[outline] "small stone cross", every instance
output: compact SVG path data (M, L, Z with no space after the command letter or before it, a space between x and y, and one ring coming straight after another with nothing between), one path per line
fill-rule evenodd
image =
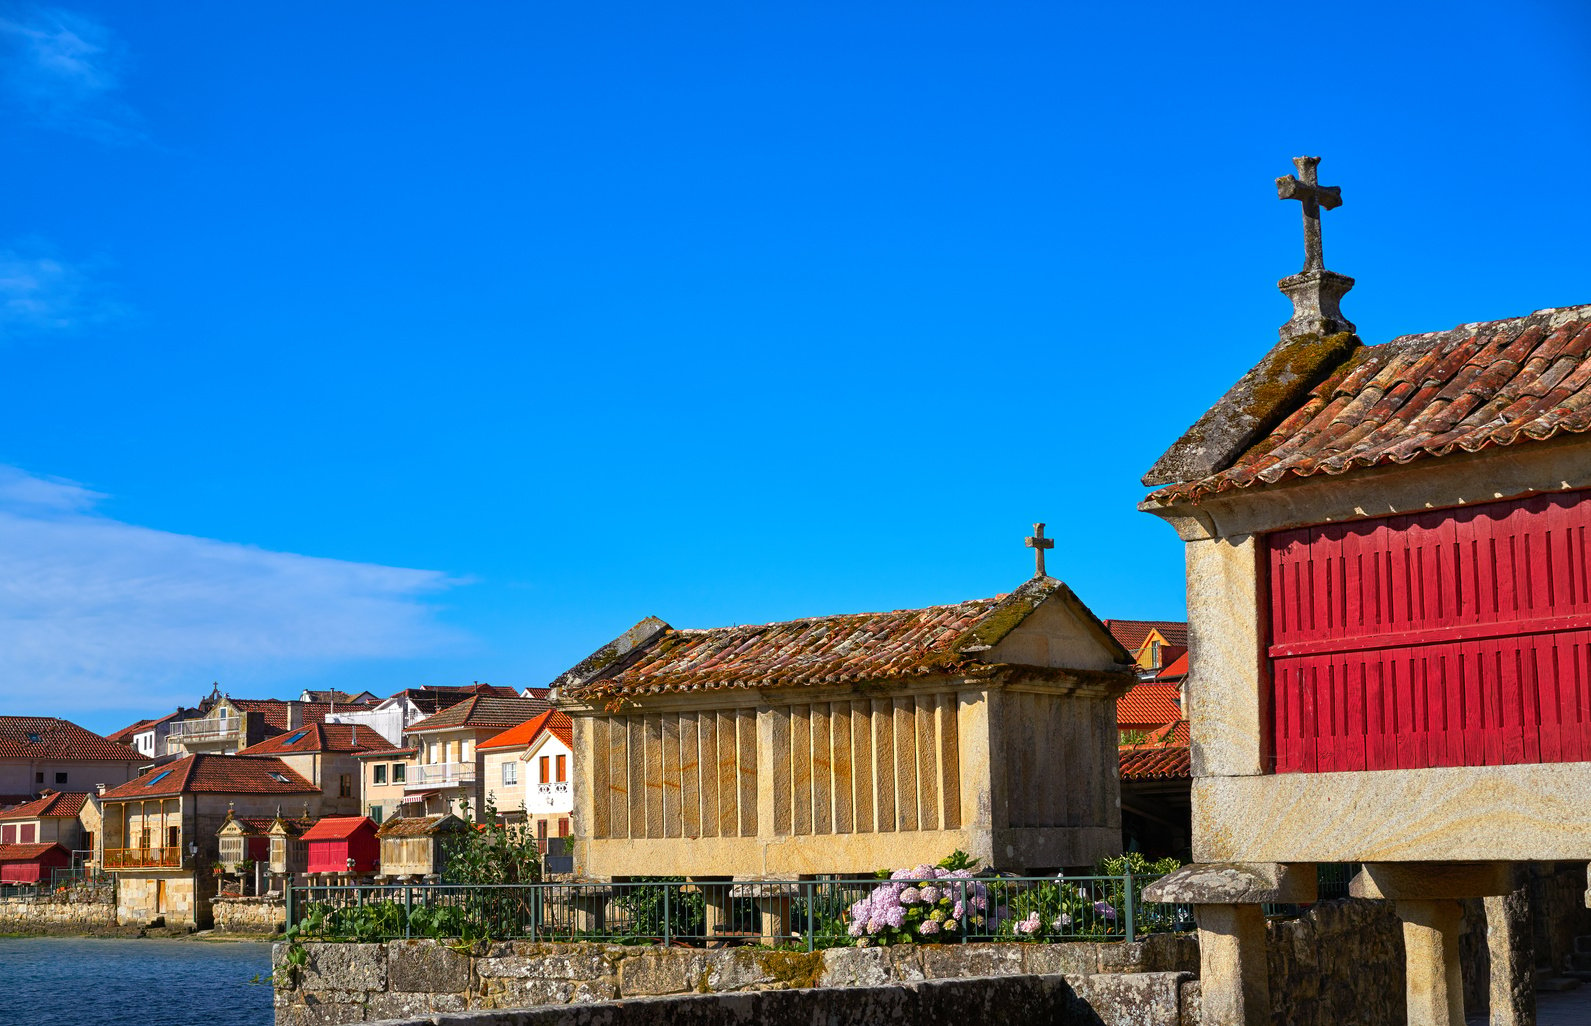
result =
M1045 550L1053 548L1055 543L1053 539L1044 537L1044 523L1035 523L1034 528L1034 535L1025 539L1026 546L1035 549L1036 568L1034 577L1038 578L1046 576L1045 559Z
M1324 270L1320 221L1320 208L1334 209L1342 204L1339 187L1318 186L1317 168L1321 158L1303 156L1292 158L1300 177L1290 175L1276 178L1279 199L1300 199L1303 210L1306 252L1305 271Z

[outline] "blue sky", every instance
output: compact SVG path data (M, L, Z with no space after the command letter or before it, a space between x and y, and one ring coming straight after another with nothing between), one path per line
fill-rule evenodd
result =
M1022 538L1039 519L1059 541L1049 563L1103 617L1175 618L1184 612L1180 546L1167 526L1134 510L1140 473L1272 341L1289 308L1273 283L1302 264L1298 206L1277 201L1272 182L1298 153L1318 153L1345 206L1325 216L1326 264L1359 280L1343 306L1367 342L1591 300L1591 226L1580 194L1591 157L1591 14L1579 2L1335 4L1292 13L1268 4L609 4L3 5L0 15L0 562L0 707L111 728L197 698L215 680L237 695L290 695L307 685L390 691L423 683L541 684L646 614L690 627L955 601L1011 589L1032 571Z

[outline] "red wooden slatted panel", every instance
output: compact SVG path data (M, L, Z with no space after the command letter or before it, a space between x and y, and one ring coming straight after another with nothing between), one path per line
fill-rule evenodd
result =
M1591 761L1591 492L1576 492L1275 533L1267 542L1276 764L1279 773L1575 761Z

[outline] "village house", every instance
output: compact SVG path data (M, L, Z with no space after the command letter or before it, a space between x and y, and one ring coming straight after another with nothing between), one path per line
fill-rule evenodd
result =
M358 815L362 809L361 787L362 769L360 756L369 753L389 753L396 750L386 739L369 727L357 725L313 723L252 745L238 754L243 757L265 756L278 758L322 790L321 812L325 815Z
M408 802L407 785L408 774L417 761L418 750L414 747L365 750L355 755L361 778L361 807L364 813L379 825L392 816L400 815L407 804L423 806L424 796L416 795L412 802Z
M53 882L55 870L68 868L71 860L70 852L56 841L35 843L0 843L0 886L34 885L41 884L48 886Z
M146 763L166 756L168 751L167 739L174 723L202 715L199 709L180 708L166 716L142 720L107 736L109 740L128 745L146 757Z
M1184 621L1164 621L1107 619L1103 621L1110 632L1132 656L1141 676L1147 678L1158 676L1162 670L1188 652L1188 624Z
M81 862L91 861L94 844L93 832L84 828L83 812L95 799L91 794L72 792L58 792L47 789L42 797L0 813L0 844L60 843L69 853L75 853Z
M484 788L483 757L478 744L547 710L547 703L540 700L477 694L471 696L409 726L406 735L417 751L417 759L407 772L406 797L420 814L451 812L481 822L484 812Z
M103 795L103 869L116 875L118 924L142 925L163 917L168 925L208 926L219 866L219 832L228 817L261 817L275 815L282 806L303 807L307 816L318 815L322 790L278 758L192 754L157 767Z
M146 758L126 745L114 743L71 722L52 717L0 716L0 806L16 805L39 797L46 790L86 792L100 785L115 786L132 779Z
M1064 583L1043 575L1041 547L1039 574L1008 595L915 610L826 616L772 624L683 630L648 618L556 680L553 701L573 718L575 855L581 872L601 878L664 874L774 880L935 862L957 848L1003 870L1045 870L1090 864L1120 847L1115 702L1135 681L1129 655Z
M477 683L466 686L445 686L429 685L400 691L387 698L351 709L341 708L327 714L326 721L331 722L369 726L395 745L402 745L408 726L473 696L512 698L520 696L513 688Z
M303 689L299 698L299 702L343 706L369 706L380 702L379 697L368 691L362 691L358 693L350 693L334 689L322 690Z
M520 724L481 743L487 800L497 810L500 821L523 824L537 836L539 849L545 853L549 838L566 838L571 835L573 810L572 783L573 754L572 723L566 713L551 708L526 723Z
M323 722L337 706L326 703L310 703L272 699L238 699L219 694L218 688L201 705L202 713L198 716L171 722L167 736L167 751L158 754L165 756L196 754L234 754L268 739L307 726Z
M1278 179L1282 196L1305 199L1306 270L1280 282L1296 306L1278 344L1182 437L1145 476L1145 510L1168 521L1185 543L1192 660L1193 855L1200 862L1150 889L1152 899L1198 903L1204 1021L1252 1026L1271 1022L1261 902L1311 901L1319 862L1362 862L1354 893L1391 900L1403 924L1409 1024L1459 1026L1464 1020L1458 958L1462 899L1488 897L1494 946L1513 929L1496 898L1515 889L1515 867L1530 862L1591 860L1591 548L1591 306L1567 307L1364 345L1338 306L1353 280L1323 269L1318 210L1335 206L1339 195L1315 182L1315 158L1297 158L1301 178ZM1493 977L1494 1002L1528 998L1530 982Z

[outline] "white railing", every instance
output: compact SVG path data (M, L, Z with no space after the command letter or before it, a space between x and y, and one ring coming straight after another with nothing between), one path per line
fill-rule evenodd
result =
M561 795L568 794L570 786L568 782L557 782L555 783L541 783L537 785L537 789L540 794L550 796L556 794Z
M178 722L171 724L167 740L179 743L226 738L239 732L242 722L240 717L225 716L212 719L198 719Z
M477 776L477 766L473 763L437 763L410 767L410 771L405 786L410 789L426 787L451 786L464 783L473 783Z

